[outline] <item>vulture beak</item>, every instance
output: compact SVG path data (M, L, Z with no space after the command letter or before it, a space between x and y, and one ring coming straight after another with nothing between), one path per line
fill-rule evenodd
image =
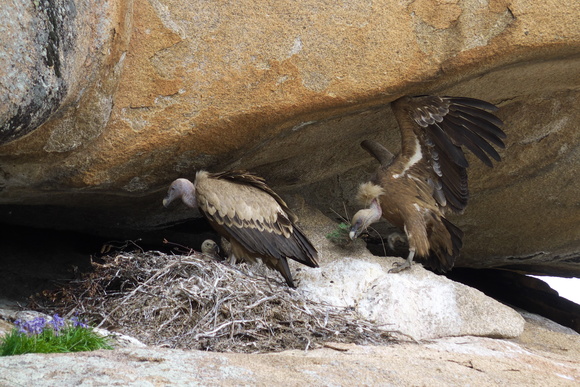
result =
M175 192L175 188L173 187L171 187L168 192L166 196L163 200L163 206L166 208L168 208L171 203L176 197Z
M367 227L381 219L382 211L379 203L377 199L373 199L369 208L360 210L353 216L352 221L352 226L349 235L350 239L353 240L360 236L367 228Z
M351 228L349 235L350 239L353 240L357 238L360 234L362 230L359 228L360 224L359 223L355 223Z
M166 209L177 197L181 196L181 184L179 180L179 179L173 182L169 188L166 196L163 200L163 205Z
M359 237L366 229L367 224L366 217L366 213L370 211L368 210L361 210L355 214L352 220L352 225L349 234L350 239L353 240Z

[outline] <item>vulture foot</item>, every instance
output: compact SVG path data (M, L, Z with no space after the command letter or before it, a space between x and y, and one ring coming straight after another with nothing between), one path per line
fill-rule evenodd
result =
M410 250L407 259L402 263L396 262L392 265L395 267L391 269L390 268L389 273L398 273L404 270L410 269L412 265L413 259L415 254L415 250Z
M394 266L393 268L389 270L389 273L398 273L405 270L410 269L413 263L406 260L402 263L396 262L392 265Z

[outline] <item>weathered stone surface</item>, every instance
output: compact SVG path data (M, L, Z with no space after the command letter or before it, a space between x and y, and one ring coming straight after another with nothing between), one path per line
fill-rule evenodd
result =
M26 56L10 56L4 68L15 69L26 78L3 77L11 110L1 117L17 116L16 107L31 107L31 90L42 78L67 88L66 96L48 103L39 111L58 112L28 135L0 146L0 221L41 226L74 228L118 235L129 229L152 229L176 220L174 213L164 212L160 205L161 192L175 176L191 177L198 168L222 169L242 166L264 175L278 191L299 192L324 212L354 210L353 191L375 165L357 146L365 138L378 138L395 151L398 147L398 134L386 104L403 94L432 93L478 97L498 104L509 135L502 162L490 171L475 161L470 171L472 200L465 214L454 220L466 233L463 255L456 264L470 267L516 266L524 270L560 275L579 275L580 228L579 185L573 172L578 168L577 104L580 80L580 4L576 1L476 1L350 2L291 1L218 3L138 0L133 3L109 1L101 8L82 1L56 2L53 10L77 9L65 44L79 49L59 52L61 80L42 54L30 54L33 64L27 65ZM13 4L1 10L2 19L47 21L31 3L20 9ZM29 30L16 23L0 23L9 31L0 38L3 44L18 53L27 45L7 44L7 37Z
M312 241L319 252L320 269L301 268L298 274L299 288L311 299L331 305L353 308L365 319L418 340L442 337L467 335L510 338L520 336L524 327L524 320L516 311L490 298L477 290L427 271L419 264L414 264L411 270L396 274L388 273L394 262L394 258L372 256L360 241L351 245L347 251L334 245L324 237L335 229L335 225L316 210L303 207L299 213L302 226L308 235L313 235Z
M320 385L348 386L352 385L445 386L483 385L570 386L577 385L580 378L580 340L577 335L549 331L534 323L526 323L526 337L516 342L486 338L468 337L440 339L421 344L415 343L403 343L384 347L337 344L330 346L339 349L323 348L306 351L295 350L278 353L256 355L175 350L160 348L124 348L112 351L101 351L70 354L30 354L3 358L0 364L0 383L7 385L33 385L37 386L76 385L142 386L147 385L246 385L269 386L273 384L287 386Z
M307 272L302 277L301 288L317 301L353 308L366 319L419 340L439 337L471 335L493 337L518 337L523 329L523 320L520 315L510 308L486 296L477 290L434 274L417 265L410 271L401 275L388 274L389 267L395 261L390 259L364 261L357 257L357 259L348 258L343 260L321 265L320 270Z
M3 49L0 58L0 144L15 140L31 132L49 120L55 112L59 112L58 116L53 118L45 136L25 140L27 147L17 146L18 154L28 154L24 149L34 144L37 161L48 160L50 153L70 151L82 145L87 145L100 134L111 114L113 97L121 67L121 55L127 43L130 26L124 14L131 8L131 2L106 1L96 4L90 1L60 0L53 1L41 0L31 2L12 0L4 3L0 12L0 32Z

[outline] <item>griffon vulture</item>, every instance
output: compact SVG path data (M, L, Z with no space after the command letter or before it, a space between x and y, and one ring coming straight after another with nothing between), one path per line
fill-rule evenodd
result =
M266 185L264 179L246 171L232 171L217 173L210 173L206 171L198 171L194 183L182 178L174 180L163 203L166 208L175 199L180 198L189 207L198 208L216 231L231 243L231 251L230 260L240 259L254 263L258 256L268 266L279 271L290 287L295 287L287 261L290 258L310 267L318 267L316 250L295 223L297 219L280 197Z
M217 243L210 239L208 239L203 241L201 245L201 253L211 258L221 261L223 260L220 255L220 249Z
M467 161L462 146L466 147L488 166L493 166L490 157L500 162L500 156L491 144L501 148L505 147L503 140L506 136L502 129L503 122L489 111L496 111L497 107L487 102L471 98L427 96L399 98L391 106L400 128L402 144L400 153L395 157L380 144L367 140L360 145L379 161L380 165L371 181L361 185L357 197L367 207L353 215L350 236L354 240L369 226L383 217L395 226L405 231L409 246L409 253L406 261L390 271L398 272L410 267L415 255L436 272L444 272L452 268L462 246L463 232L444 217L447 212L461 213L467 205L468 193Z

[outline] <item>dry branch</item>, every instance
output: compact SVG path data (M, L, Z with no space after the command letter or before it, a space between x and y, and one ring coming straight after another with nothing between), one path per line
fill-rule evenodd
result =
M175 256L154 252L120 254L102 257L103 264L93 263L94 271L55 291L45 293L42 300L46 311L70 315L78 313L88 317L99 326L134 337L148 344L176 348L244 352L264 352L296 348L305 349L327 341L366 344L377 344L392 341L389 331L362 319L352 309L335 307L314 302L308 299L299 291L289 288L279 280L279 275L262 266L231 265L213 260L198 253L186 256Z

